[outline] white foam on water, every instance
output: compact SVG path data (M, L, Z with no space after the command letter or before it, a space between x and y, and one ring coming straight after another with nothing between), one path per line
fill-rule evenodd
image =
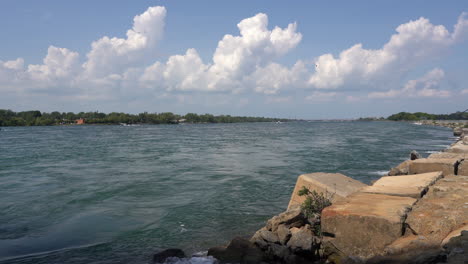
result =
M371 172L371 174L376 175L382 176L387 174L388 172L388 170L381 170L379 171L375 171Z
M446 148L450 147L450 145L430 145L431 147Z
M441 152L439 151L433 151L429 150L431 151L425 151L424 153L432 154L439 153Z

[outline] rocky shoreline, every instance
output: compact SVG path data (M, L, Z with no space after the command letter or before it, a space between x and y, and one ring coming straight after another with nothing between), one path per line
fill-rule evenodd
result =
M409 159L390 170L388 174L369 185L364 184L341 174L319 173L304 174L299 176L287 210L267 221L266 225L255 233L250 239L237 237L226 246L209 248L207 255L213 257L220 263L378 263L466 263L468 252L468 155L468 128L463 128L464 122L455 127L452 123L443 123L442 125L454 128L454 135L461 137L444 152L432 154L427 158L421 158L418 153L411 152ZM325 207L321 213L311 215L305 213L304 197L298 193L304 187L317 193L332 193L330 206ZM174 256L180 257L184 254L176 250L177 255L168 255L166 250L155 255L154 262L167 263Z

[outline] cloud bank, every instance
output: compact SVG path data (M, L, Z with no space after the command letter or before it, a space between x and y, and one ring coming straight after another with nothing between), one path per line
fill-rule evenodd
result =
M468 13L462 13L451 31L441 25L434 25L427 19L422 17L398 26L394 35L379 49L367 49L360 43L342 51L337 55L325 54L300 60L290 67L280 64L279 60L300 44L302 37L294 21L284 28L269 26L268 15L261 13L237 23L239 35L225 35L218 43L210 61L204 62L196 49L188 48L185 53L171 56L165 61L156 61L155 55L163 35L167 12L164 6L155 6L134 17L132 28L128 29L125 38L105 36L91 43L90 51L84 56L65 48L50 46L42 64L27 66L22 58L9 61L0 61L0 93L20 93L24 96L38 93L65 94L84 100L95 100L101 98L115 98L133 96L165 96L190 92L206 94L255 94L267 97L298 90L309 91L309 95L303 98L306 102L321 102L334 100L341 96L355 102L355 97L342 92L351 87L361 89L371 99L411 97L449 97L453 95L452 91L442 89L441 84L447 74L440 68L435 68L419 78L408 81L403 85L384 91L380 88L395 80L403 81L405 76L420 67L426 62L442 56L458 44L468 40ZM287 100L271 99L267 101L290 102L290 96ZM466 94L465 89L459 94Z

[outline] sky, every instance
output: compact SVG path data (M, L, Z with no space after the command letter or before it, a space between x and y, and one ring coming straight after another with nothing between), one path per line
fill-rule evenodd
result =
M450 113L468 109L468 1L369 1L244 1L197 1L161 0L115 1L1 0L0 8L0 109L75 112L86 111L139 113L146 112L202 113L314 119L387 116L401 111L439 113Z

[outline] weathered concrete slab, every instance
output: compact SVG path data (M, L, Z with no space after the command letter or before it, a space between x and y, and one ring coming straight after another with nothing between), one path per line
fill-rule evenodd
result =
M458 168L458 172L457 174L459 175L468 176L468 159L463 160L459 165Z
M397 255L402 254L420 249L437 248L440 246L438 245L432 244L430 240L425 236L413 235L410 235L399 238L389 245L385 247L384 252L383 250L384 255Z
M441 171L437 172L434 172L419 174L400 176L391 176L383 177L378 180L371 186L364 187L360 192L379 194L383 194L397 196L403 196L416 198L420 198L427 190L429 186L433 184L439 179L443 177L442 172Z
M446 150L446 152L453 153L468 153L468 145L464 144L463 141L458 141L458 142L454 144Z
M468 220L468 176L450 175L438 181L434 185L430 187L426 195L418 201L406 218L407 231L420 236L424 236L434 245L440 245L441 241L453 230L465 224Z
M299 196L298 193L305 185L310 191L314 190L320 193L327 193L333 194L332 200L335 201L345 197L359 190L367 185L342 174L336 173L313 173L300 175L297 180L295 187L288 206L288 210L295 206L302 204L306 198L303 196Z
M359 193L355 193L344 199L335 203L331 206L326 208L322 211L322 232L334 235L334 239L329 241L331 244L346 255L364 258L369 258L382 253L383 249L402 235L402 229L404 220L408 211L417 200L413 198L407 197L392 196L379 194Z
M456 153L444 152L440 152L438 153L434 153L428 156L428 159L456 159L460 160L468 158L468 153Z
M459 160L455 158L449 159L432 159L434 158L429 159L419 159L412 161L409 165L409 174L418 174L437 171L442 171L444 175L456 174L455 169L459 161Z

